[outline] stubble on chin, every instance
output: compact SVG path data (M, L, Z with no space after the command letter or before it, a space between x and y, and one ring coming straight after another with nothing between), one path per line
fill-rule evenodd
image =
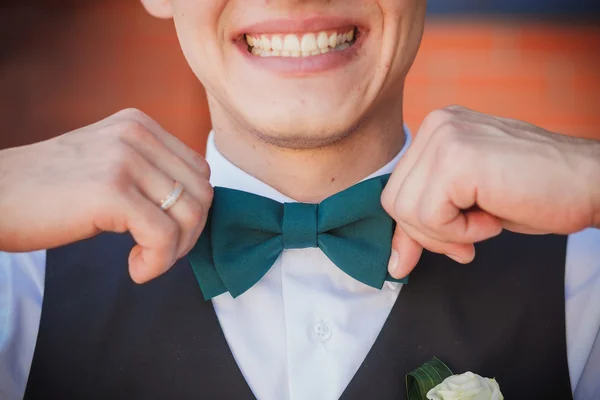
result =
M281 149L298 150L315 150L338 145L352 137L359 129L362 124L359 122L345 130L339 131L331 130L333 131L325 130L313 132L295 132L284 135L274 132L266 132L253 129L250 130L251 134L267 144Z

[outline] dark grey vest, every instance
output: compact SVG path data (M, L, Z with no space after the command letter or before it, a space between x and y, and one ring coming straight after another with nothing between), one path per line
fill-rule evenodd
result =
M128 276L127 257L133 243L128 235L103 234L93 239L48 251L45 290L40 329L25 399L144 399L249 399L253 397L230 352L211 303L204 301L190 266L184 258L165 275L145 285L135 285ZM566 238L559 236L527 236L505 233L497 238L478 245L476 259L470 266L459 265L442 256L426 252L401 293L375 344L343 395L343 399L405 400L405 374L435 356L442 360L456 373L471 371L498 380L506 399L570 399L571 393L566 350L564 284Z

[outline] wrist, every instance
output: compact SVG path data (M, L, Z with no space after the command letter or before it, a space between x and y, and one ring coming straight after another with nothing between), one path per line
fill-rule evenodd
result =
M563 190L575 195L580 199L578 204L580 215L585 216L586 226L581 229L592 227L600 228L600 140L596 140L562 135L553 135L553 140L559 153L564 163L561 168L565 168L569 171L566 176L570 177L564 183Z
M581 170L584 174L586 185L589 191L589 195L592 212L592 217L591 226L593 227L600 228L600 140L585 139L581 139L580 148L582 157Z

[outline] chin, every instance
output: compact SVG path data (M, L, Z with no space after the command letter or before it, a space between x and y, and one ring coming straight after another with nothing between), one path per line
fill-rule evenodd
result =
M369 103L367 96L358 96L352 86L343 80L337 80L337 87L325 84L317 85L288 85L284 89L281 84L278 88L273 86L258 88L252 84L238 87L237 96L230 96L219 103L221 109L226 108L229 116L241 123L240 128L269 143L280 147L300 149L315 148L331 145L345 139L355 130L366 110Z
M267 118L261 119L254 116L247 120L249 130L255 136L265 142L278 147L293 149L312 149L325 147L334 145L346 139L356 130L360 123L350 118L339 117L334 119L327 117L316 117L313 115L308 114L304 116L297 115L292 118ZM288 113L280 115L291 115Z

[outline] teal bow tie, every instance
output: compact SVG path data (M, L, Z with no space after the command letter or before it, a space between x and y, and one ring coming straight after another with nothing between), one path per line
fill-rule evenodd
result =
M381 289L385 281L406 282L407 278L396 280L387 273L387 266L390 256L394 222L381 206L380 197L389 175L367 180L328 198L319 204L293 203L280 203L270 199L237 190L215 187L213 205L204 231L199 240L188 256L204 296L207 300L228 291L234 298L241 295L261 279L273 265L283 250L317 247L337 266L350 276L372 287Z

